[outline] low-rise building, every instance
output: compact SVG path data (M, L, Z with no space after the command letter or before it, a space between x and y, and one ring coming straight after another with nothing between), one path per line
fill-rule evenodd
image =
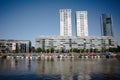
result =
M31 41L29 40L10 40L0 39L0 52L2 53L6 53L6 52L10 53L11 52L15 52L19 53L22 52L23 53L30 52L31 45Z
M37 37L35 41L36 41L36 43L35 47L38 48L40 48L38 47L46 49L53 48L56 50L60 50L58 49L64 48L66 50L70 50L72 48L76 48L81 49L85 48L83 49L92 49L90 48L95 49L99 49L97 50L106 49L113 48L117 48L117 43L116 39L115 39L111 36L90 36L76 37L60 36L41 36Z

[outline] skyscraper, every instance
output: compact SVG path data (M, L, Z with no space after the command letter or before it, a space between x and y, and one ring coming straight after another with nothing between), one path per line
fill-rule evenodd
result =
M101 17L101 24L102 30L101 28L102 32L102 36L113 36L112 23L112 18L111 14L102 14Z
M76 36L88 36L88 24L87 11L76 11L76 32L77 30Z
M72 36L72 27L71 14L71 9L61 9L59 10L60 14L60 36Z

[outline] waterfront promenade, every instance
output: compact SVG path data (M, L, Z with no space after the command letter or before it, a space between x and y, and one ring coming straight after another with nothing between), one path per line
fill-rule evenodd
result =
M116 57L116 54L108 55L106 55L102 53L1 53L0 55L0 59L1 58L14 59L12 58L17 59L30 59L45 60L49 60L57 58L62 58L60 59L65 58L76 58L74 59L79 58L86 59L91 58L91 59L95 58L95 59L111 57Z

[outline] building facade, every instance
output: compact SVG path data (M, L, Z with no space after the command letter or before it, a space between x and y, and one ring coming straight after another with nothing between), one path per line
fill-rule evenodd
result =
M72 36L72 27L71 14L71 9L61 9L59 10L60 14L60 36Z
M111 14L102 14L101 17L101 22L102 32L102 36L113 36L112 24L113 22L112 23L112 18Z
M94 49L97 48L95 49L101 50L102 48L107 49L112 48L116 48L117 46L116 40L112 37L110 36L101 36L103 37L99 36L101 37L97 36L93 36L79 37L73 37L57 36L41 36L37 37L35 41L36 41L36 48L40 48L38 47L46 49L53 48L56 50L58 50L62 48L66 50L71 50L69 49L74 48L85 49L83 48L88 49L92 49L90 48Z
M103 28L102 29L103 35L101 36L88 36L88 24L87 11L76 11L76 28L77 34L76 36L72 36L72 30L71 13L71 9L60 9L60 36L40 36L35 39L35 48L39 48L46 49L54 48L57 51L63 49L66 51L69 51L74 48L81 49L98 49L100 51L104 49L115 48L117 48L117 42L115 38L113 37L112 26L112 22L111 15L109 15L103 14L101 17L102 24Z
M25 53L32 51L31 50L31 41L29 40L7 40L1 39L0 42L0 53L9 53L13 52L22 53L20 52Z
M88 36L88 24L87 11L76 11L76 36Z

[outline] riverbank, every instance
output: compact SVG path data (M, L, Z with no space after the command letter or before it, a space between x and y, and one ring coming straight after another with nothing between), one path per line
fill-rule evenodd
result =
M114 58L112 57L120 58L120 53L115 53L112 55L103 55L103 53L1 53L0 56L0 58L5 58L12 59L10 58L21 59L39 59L39 60L43 59L47 59L62 58Z

